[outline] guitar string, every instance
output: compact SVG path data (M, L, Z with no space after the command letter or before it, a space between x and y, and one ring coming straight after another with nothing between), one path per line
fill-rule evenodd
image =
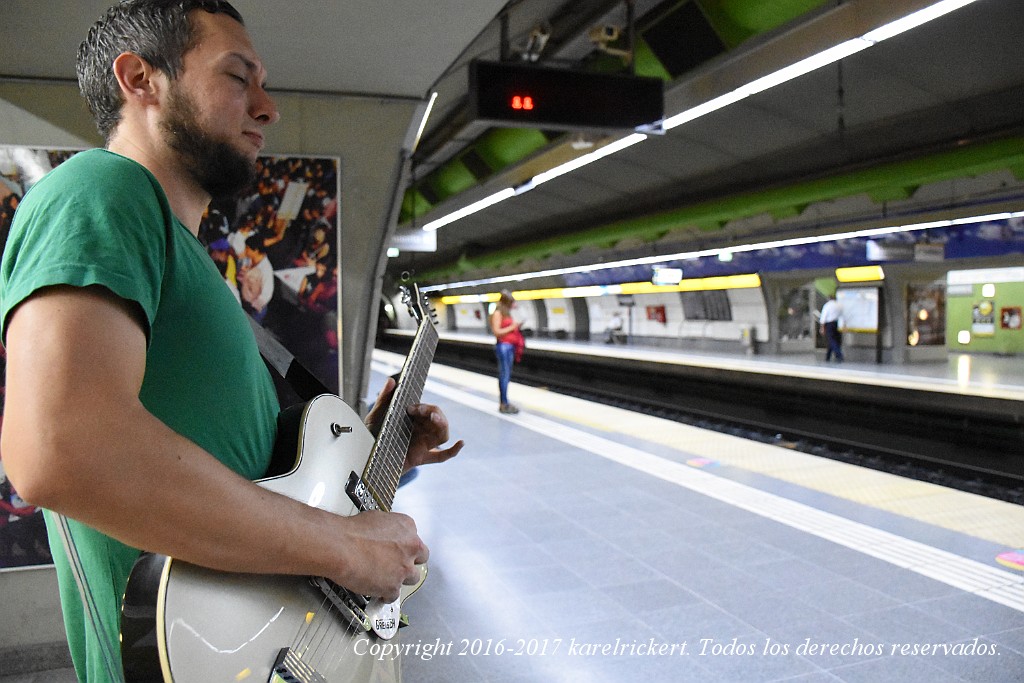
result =
M375 470L374 483L375 491L381 499L386 500L389 506L401 477L406 451L412 435L412 421L404 409L420 397L425 383L429 363L413 363L403 371L402 380L399 389L402 395L396 396L396 402L400 409L390 412L388 417L392 417L391 422L399 421L398 425L390 425L383 442L387 448L383 456L376 450L376 455L383 458L385 467ZM408 358L415 360L414 356L423 350L415 347ZM431 356L436 344L435 339L434 343L417 345L429 347Z
M329 613L332 607L330 602L328 596L324 595L320 603L320 607L314 614L314 618L308 620L304 619L299 629L299 635L296 640L295 652L305 659L315 638L314 631L314 623L319 623L315 616L324 613Z
M333 604L328 602L322 619L314 619L319 625L316 630L317 643L314 647L312 654L305 657L311 666L318 664L314 668L318 670L323 670L325 665L321 661L329 664L328 658L333 651L333 643L337 641L334 635L337 631L336 625L337 619L333 618L334 612L341 612ZM346 630L354 632L354 628L350 623Z
M405 455L412 436L412 419L403 408L411 404L421 396L423 386L425 385L426 373L425 367L418 367L414 365L409 376L405 381L408 391L409 399L402 402L403 410L399 411L396 418L401 422L393 433L397 435L392 441L396 442L392 447L390 452L389 467L386 471L389 476L388 482L387 496L392 498L398 485L404 465Z
M389 510L399 483L407 449L412 436L412 421L405 409L421 396L430 362L430 357L420 363L426 345L431 358L436 349L437 335L435 328L420 319L422 334L417 335L396 389L396 394L382 424L383 437L377 443L385 447L381 467L375 467L380 451L375 447L364 473L367 484L376 487L376 481L383 476L388 487L385 491L374 488ZM343 636L360 637L360 630L346 618L341 617L346 624L343 634L333 613L342 613L326 595L321 602L321 608L310 620L304 620L296 640L296 649L300 650L304 661L311 663L334 653L336 642ZM348 649L352 649L351 655L355 656L354 648L343 648L336 660L326 664L334 670L347 659ZM427 330L435 335L428 344L421 343L428 334Z
M303 621L293 647L296 655L312 669L318 671L326 670L324 664L331 665L329 658L335 650L334 646L343 635L358 637L358 632L355 626L348 622L343 633L339 633L335 612L340 615L341 611L331 601L329 597L325 595L320 604L320 609L313 613L313 617ZM342 650L340 660L345 659L345 650Z
M332 623L327 630L327 634L322 643L319 658L325 662L318 668L323 670L325 676L330 675L333 679L333 674L338 668L339 664L347 660L348 648L341 648L337 656L332 656L337 649L336 645L343 636L358 637L358 630L349 623L343 632ZM336 622L330 615L326 615L331 622Z

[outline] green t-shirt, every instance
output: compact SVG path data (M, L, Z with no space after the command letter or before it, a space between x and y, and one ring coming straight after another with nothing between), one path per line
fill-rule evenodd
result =
M138 303L146 318L148 345L145 374L140 397L147 409L171 428L205 449L233 470L252 480L265 474L276 434L277 396L244 313L201 243L173 214L159 182L141 164L104 150L92 150L75 155L34 185L19 205L0 268L0 332L6 340L8 318L16 306L40 288L59 284L77 286L102 285L124 299ZM118 634L121 597L138 551L73 521L72 533L108 633ZM54 517L46 515L71 650L80 677L99 681L107 678L92 630L84 625L82 605L61 542L54 532ZM139 444L138 458L146 457L146 444Z

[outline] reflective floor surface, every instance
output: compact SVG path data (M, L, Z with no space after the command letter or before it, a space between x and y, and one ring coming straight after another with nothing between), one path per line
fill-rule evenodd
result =
M396 509L412 514L432 553L427 583L405 604L411 625L400 632L404 680L417 683L637 682L662 681L944 682L1024 680L1024 507L820 459L779 446L756 443L513 384L510 397L522 410L517 416L497 412L496 379L434 365L424 399L442 405L466 450L449 464L425 467L397 494ZM399 356L376 352L370 397L398 367ZM4 678L0 683L62 683L75 680L67 670Z

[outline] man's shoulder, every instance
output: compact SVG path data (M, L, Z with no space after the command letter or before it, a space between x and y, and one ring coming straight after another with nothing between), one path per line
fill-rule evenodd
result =
M49 192L58 192L70 196L79 195L94 196L106 186L114 186L122 189L137 184L147 184L151 175L143 166L133 160L102 149L91 149L75 154L46 174L26 195L26 200L30 201L33 194L43 194Z

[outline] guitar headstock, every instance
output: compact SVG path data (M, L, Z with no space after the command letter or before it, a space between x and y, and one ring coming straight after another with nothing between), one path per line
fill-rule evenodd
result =
M430 304L425 293L421 292L417 284L413 284L411 289L404 285L400 287L402 294L403 303L405 303L411 317L421 324L428 320L431 324L437 325L436 313Z

